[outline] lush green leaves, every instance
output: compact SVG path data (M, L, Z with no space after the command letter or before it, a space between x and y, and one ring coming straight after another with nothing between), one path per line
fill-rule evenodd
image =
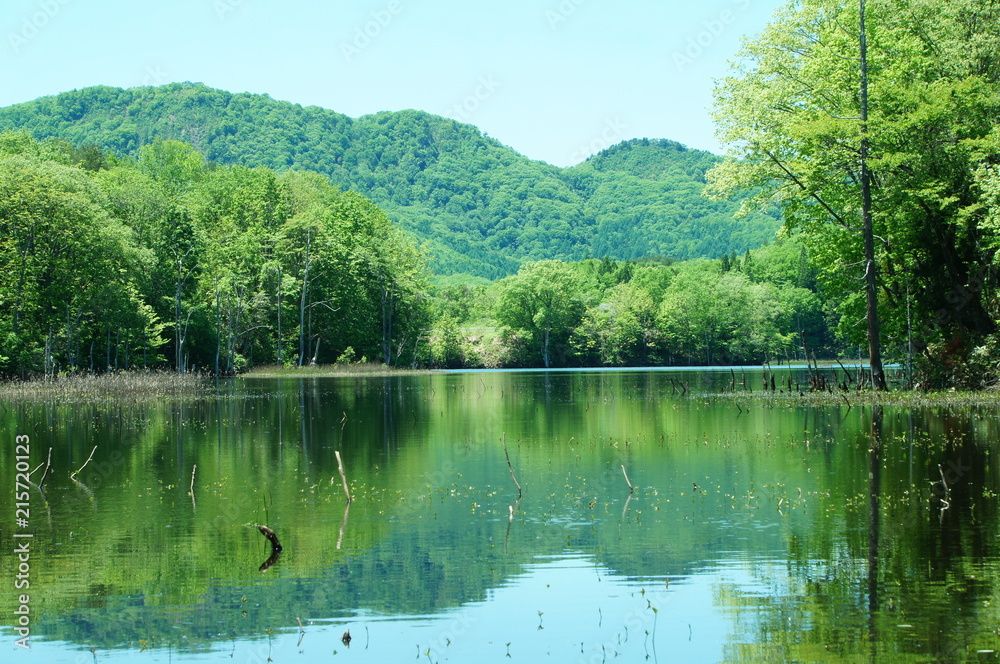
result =
M873 207L883 334L891 349L923 351L929 364L961 364L977 343L996 329L997 311L987 295L998 240L991 224L991 169L998 156L997 145L989 140L1000 119L1000 38L995 29L1000 17L995 4L961 0L944 5L926 0L875 0L867 4L870 96L868 132L873 178ZM836 0L807 0L789 3L760 37L746 45L739 67L717 87L717 114L721 136L730 146L731 159L709 173L714 192L754 192L751 203L783 206L786 228L797 229L810 248L825 293L837 301L845 339L857 339L862 329L854 324L864 317L864 298L858 296L864 266L860 235L860 151L862 126L859 120L858 4Z
M562 169L525 158L468 125L417 111L376 113L355 120L327 110L278 102L264 95L232 94L196 84L172 84L157 88L88 88L0 110L0 128L26 128L39 138L58 137L68 142L64 149L97 144L119 155L139 156L141 165L170 190L180 183L197 181L203 167L197 153L217 164L317 171L329 176L334 185L367 196L403 228L425 242L437 273L467 273L493 278L514 274L522 262L548 259L579 260L595 255L623 260L656 256L680 259L715 256L755 248L772 239L778 223L775 215L756 213L743 220L734 218L738 204L708 200L702 193L705 173L719 158L669 141L634 140L612 147L575 168Z
M410 240L397 230L379 209L357 194L340 192L321 176L291 172L279 176L268 168L210 167L187 145L166 140L143 148L138 159L94 170L74 166L73 152L42 144L22 134L0 134L0 200L0 319L1 371L21 374L85 368L96 370L158 365L167 357L175 368L209 367L226 374L255 363L291 360L331 362L351 347L361 356L399 362L425 323L423 257Z

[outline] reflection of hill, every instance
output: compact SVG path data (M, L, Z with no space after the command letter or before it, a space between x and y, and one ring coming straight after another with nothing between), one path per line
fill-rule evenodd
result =
M327 620L368 612L385 615L428 615L488 598L542 556L580 554L626 578L690 577L730 560L761 561L762 584L769 569L788 570L777 587L793 588L793 596L769 599L777 616L804 596L817 605L803 615L855 606L866 550L867 414L860 410L753 407L742 415L728 402L674 397L663 372L429 374L389 378L247 381L244 395L198 403L124 406L98 410L88 406L31 407L1 416L9 431L46 421L34 440L35 455L52 443L55 471L46 486L52 524L38 517L32 584L39 600L35 629L46 638L104 647L186 637L189 648L206 647L234 636L261 636L268 629L295 628L297 618ZM996 505L981 501L981 487L996 486L996 472L982 462L989 424L955 413L915 414L912 421L895 412L886 414L883 541L887 549L884 584L903 584L895 602L929 600L943 611L951 604L926 588L948 588L975 573L973 560L995 557ZM957 459L970 468L951 488L954 506L940 523L928 509L928 480L939 465ZM257 572L271 548L249 523L266 523L277 530L286 549L273 569ZM338 550L345 505L333 450L342 450L354 498ZM96 443L100 448L81 478L93 492L93 502L65 478ZM504 433L524 497L511 523L507 510L516 498L500 442ZM980 572L976 582L962 582L971 601L993 591ZM742 602L740 588L723 588L717 601L726 607ZM192 465L197 463L196 508L187 494ZM637 490L627 506L623 464ZM0 465L13 468L11 448L0 448ZM0 509L12 514L11 495L2 496ZM10 558L2 558L0 573L10 575Z

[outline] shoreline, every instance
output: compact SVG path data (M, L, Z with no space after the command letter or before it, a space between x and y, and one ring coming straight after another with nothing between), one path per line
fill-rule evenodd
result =
M452 370L395 368L373 363L293 367L264 366L239 375L220 379L201 373L178 374L165 371L136 370L104 374L59 375L49 379L7 380L0 383L0 402L103 401L219 397L212 389L217 380L247 379L389 377L491 371L545 371L560 372L566 369L516 370ZM791 391L787 390L723 390L676 395L683 398L729 401L742 410L746 407L836 406L849 408L869 406L912 407L959 407L1000 405L1000 389L990 388L975 392L950 390L922 391L898 389L883 393L866 390ZM587 369L571 369L575 372L636 371L662 372L729 371L729 367L608 367Z

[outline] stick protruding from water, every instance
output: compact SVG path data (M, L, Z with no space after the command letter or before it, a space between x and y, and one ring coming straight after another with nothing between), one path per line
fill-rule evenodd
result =
M268 540L271 543L273 552L279 552L283 550L283 548L274 530L264 525L256 525L259 530Z
M630 481L625 468L624 464L622 464L621 469L625 480L630 489L630 493L634 493L635 488Z
M503 446L508 467L511 476L518 490L518 500L520 500L522 496L522 488L515 476L509 456L506 440L506 435L504 432L502 439Z
M70 475L70 479L75 479L76 475L80 473L86 466L91 460L97 448L96 444L90 454L90 455L81 467Z
M335 454L338 464L338 469L342 480L342 484L348 504L352 502L352 498L349 489L345 471L339 450L335 450Z

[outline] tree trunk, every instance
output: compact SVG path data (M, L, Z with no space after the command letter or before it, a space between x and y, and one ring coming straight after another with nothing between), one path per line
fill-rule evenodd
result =
M865 24L865 0L859 0L860 27L860 59L861 81L860 99L861 107L861 148L860 152L862 199L862 231L864 246L865 281L869 360L872 377L873 388L878 391L887 391L882 363L880 347L880 324L878 311L877 268L875 259L871 191L871 175L868 168L868 91L867 64L867 44Z
M305 259L300 300L299 342L299 354L298 367L302 366L308 349L306 347L306 306L309 281L309 271L311 264L311 260L309 256L310 239L307 235L305 250Z
M279 367L283 367L282 317L281 312L281 298L282 276L282 272L279 266L278 273L278 279L276 296L277 302L277 363Z
M214 363L214 370L217 377L220 375L221 335L221 300L217 277L215 286L216 302L216 332L217 342Z

